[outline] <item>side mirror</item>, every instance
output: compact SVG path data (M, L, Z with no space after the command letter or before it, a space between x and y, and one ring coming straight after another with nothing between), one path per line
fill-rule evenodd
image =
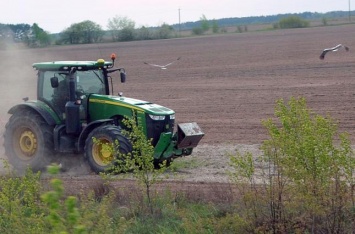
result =
M121 83L125 83L126 79L126 74L124 70L120 72Z
M51 77L50 79L52 89L53 88L57 88L59 85L58 77Z

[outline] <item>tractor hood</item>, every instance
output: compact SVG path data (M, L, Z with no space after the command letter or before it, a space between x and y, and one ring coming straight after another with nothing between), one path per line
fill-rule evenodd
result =
M95 103L100 104L106 106L105 110L106 109L117 109L115 108L124 109L128 109L132 110L132 109L140 112L144 112L148 114L155 115L174 115L175 113L174 111L170 109L160 105L149 102L131 98L120 96L104 95L92 94L94 95L90 95L89 101L90 105Z

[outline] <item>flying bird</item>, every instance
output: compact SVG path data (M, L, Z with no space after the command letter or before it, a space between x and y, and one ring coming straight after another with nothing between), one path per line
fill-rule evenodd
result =
M153 64L145 62L143 63L151 66L162 68L160 69L168 69L166 68L175 62L179 60L180 60L181 57L178 57L176 60L165 65L161 65Z
M340 50L338 49L343 47L346 51L349 51L349 48L347 46L340 44L332 48L328 48L324 49L320 56L320 60L321 59L323 60L325 57L326 53L330 52L330 51L334 52Z

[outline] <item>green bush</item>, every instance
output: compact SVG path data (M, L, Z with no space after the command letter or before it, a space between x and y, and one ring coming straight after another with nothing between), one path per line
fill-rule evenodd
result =
M204 32L202 28L200 27L196 27L192 29L192 34L195 35L202 35Z
M276 102L275 115L279 121L275 123L271 118L262 122L271 137L262 144L263 155L255 158L249 153L243 155L238 152L231 155L231 164L235 170L231 175L233 179L239 183L240 190L243 195L242 205L245 210L245 219L254 221L250 224L250 230L281 232L307 232L348 233L353 228L355 215L354 211L354 186L355 160L349 139L346 133L338 134L336 122L329 117L326 118L313 113L307 108L305 99L301 98L297 99L291 98L288 105L281 99ZM248 184L242 187L241 183Z
M304 20L301 18L297 16L291 16L284 18L280 20L278 24L280 28L302 28L309 27L310 23L308 21Z
M40 173L33 174L31 170L27 170L25 176L21 177L15 175L9 172L5 175L0 177L0 233L41 233L46 229L46 225L43 219L43 211L39 204L39 199L41 188L39 180Z
M123 233L130 224L130 221L122 217L120 210L114 204L115 195L109 194L98 202L91 193L87 194L83 194L80 200L76 197L72 196L64 196L64 188L60 179L56 178L52 178L50 182L52 189L46 192L41 184L40 173L34 173L29 169L24 176L20 177L10 172L6 175L0 177L0 233L35 233L35 234L48 233ZM54 174L58 172L58 166L52 166L48 169Z
M154 206L151 194L153 185L164 178L162 175L167 169L167 162L165 161L158 165L154 160L154 147L151 142L151 139L147 139L146 135L140 126L138 126L134 116L131 118L126 118L122 121L126 129L121 132L129 139L132 144L133 151L127 154L123 154L119 152L114 152L117 157L112 169L111 167L107 175L114 174L112 175L120 174L124 177L128 175L133 176L136 180L138 184L145 192L148 207L151 214L154 214ZM117 141L112 144L103 146L109 147L109 152L119 148L118 146L119 142ZM103 178L110 178L103 174Z

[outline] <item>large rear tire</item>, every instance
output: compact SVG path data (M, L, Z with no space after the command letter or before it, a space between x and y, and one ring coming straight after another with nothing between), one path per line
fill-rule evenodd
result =
M49 125L46 122L38 113L30 110L24 110L13 114L6 125L4 136L4 143L5 153L10 163L16 171L23 173L28 167L35 171L43 170L50 162L53 152L53 128Z
M114 163L117 158L117 152L124 154L131 153L133 149L131 143L128 138L123 135L119 127L111 125L106 125L98 127L91 132L86 140L85 147L85 155L92 170L97 173L112 171ZM105 146L115 146L113 151ZM118 145L114 143L117 141Z

